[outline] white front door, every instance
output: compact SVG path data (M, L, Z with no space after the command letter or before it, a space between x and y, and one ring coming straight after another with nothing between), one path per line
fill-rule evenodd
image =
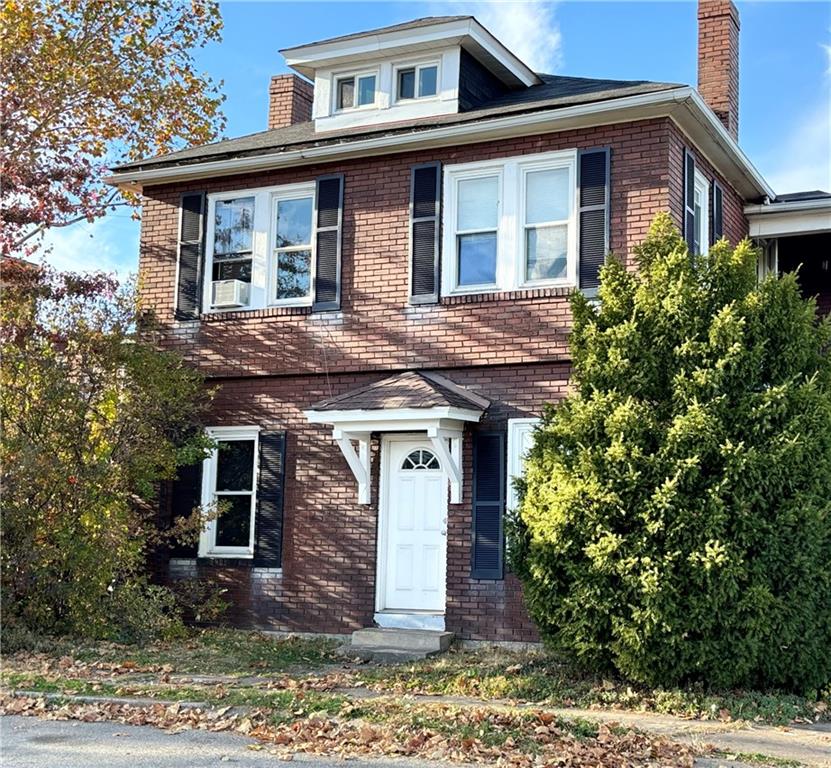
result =
M445 608L447 508L447 477L428 439L391 437L385 440L384 484L385 490L382 500L379 557L379 609L392 612L424 611L443 613Z

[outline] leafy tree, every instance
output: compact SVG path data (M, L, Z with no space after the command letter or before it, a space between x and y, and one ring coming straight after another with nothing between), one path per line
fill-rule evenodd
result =
M514 565L523 580L529 608L548 644L591 668L615 669L632 679L651 684L676 684L697 681L720 687L745 686L815 689L831 680L831 322L817 320L814 302L801 300L795 274L756 283L756 253L747 240L734 248L722 240L705 256L691 256L668 216L661 214L637 252L639 272L629 272L616 260L603 269L599 305L578 294L573 299L573 392L561 405L547 407L529 456L512 550Z
M173 597L162 588L149 586L144 576L148 550L159 542L155 497L156 482L174 477L178 466L202 459L208 444L200 423L210 397L199 374L186 367L176 355L158 350L149 342L153 330L145 317L141 336L135 332L140 310L131 286L120 286L108 276L59 274L8 259L3 262L3 288L0 313L3 366L0 370L0 465L2 469L2 609L5 629L11 624L39 632L138 639L173 630L178 625ZM169 533L183 539L194 537L201 525L198 510Z
M0 177L0 253L31 253L45 228L64 226L80 220L92 221L114 207L129 202L101 182L109 165L212 140L224 125L219 110L222 99L210 78L196 70L192 51L220 38L221 21L215 0L104 0L0 0Z

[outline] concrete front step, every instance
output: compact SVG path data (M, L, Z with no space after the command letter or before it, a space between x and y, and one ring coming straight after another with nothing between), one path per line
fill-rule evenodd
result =
M411 651L394 648L374 647L358 647L347 644L337 649L337 654L348 659L360 659L366 661L373 661L385 663L402 663L421 660L433 654L423 651Z
M453 633L444 631L385 628L377 628L373 627L355 631L352 635L351 642L337 650L340 655L350 658L387 662L403 662L417 660L445 651L449 648L453 638Z
M453 633L448 631L409 629L383 628L372 627L359 630L353 632L351 641L352 647L377 648L390 648L403 651L433 653L439 653L445 651L449 648L453 638Z

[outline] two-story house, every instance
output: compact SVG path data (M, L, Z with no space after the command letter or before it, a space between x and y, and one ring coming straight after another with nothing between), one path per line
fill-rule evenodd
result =
M523 606L520 584L504 567L504 514L515 502L512 485L543 403L559 401L569 389L569 292L597 290L599 268L610 251L626 260L658 211L669 210L692 248L702 252L723 235L735 244L751 232L767 244L761 271L801 256L795 240L812 241L812 292L829 296L828 265L831 199L822 193L779 200L737 144L739 18L730 0L705 0L699 7L699 88L671 83L588 79L535 73L471 16L434 17L282 50L292 73L271 79L268 130L118 167L111 182L143 195L140 271L145 301L161 324L160 342L202 369L216 391L210 431L220 448L161 494L166 519L221 500L227 510L205 529L197 549L172 551L162 568L167 579L198 574L219 580L230 589L233 620L240 626L339 634L370 625L448 629L467 639L527 641L537 638Z

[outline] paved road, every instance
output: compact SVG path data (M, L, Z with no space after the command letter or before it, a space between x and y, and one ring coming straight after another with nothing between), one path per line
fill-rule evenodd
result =
M274 768L286 764L267 752L247 750L247 745L255 741L235 734L189 731L173 734L148 726L132 726L109 722L93 723L42 720L35 717L9 716L0 718L0 765L6 768L217 768L223 766L246 768ZM383 761L347 761L298 756L294 760L312 768L447 768L447 764L405 760Z

